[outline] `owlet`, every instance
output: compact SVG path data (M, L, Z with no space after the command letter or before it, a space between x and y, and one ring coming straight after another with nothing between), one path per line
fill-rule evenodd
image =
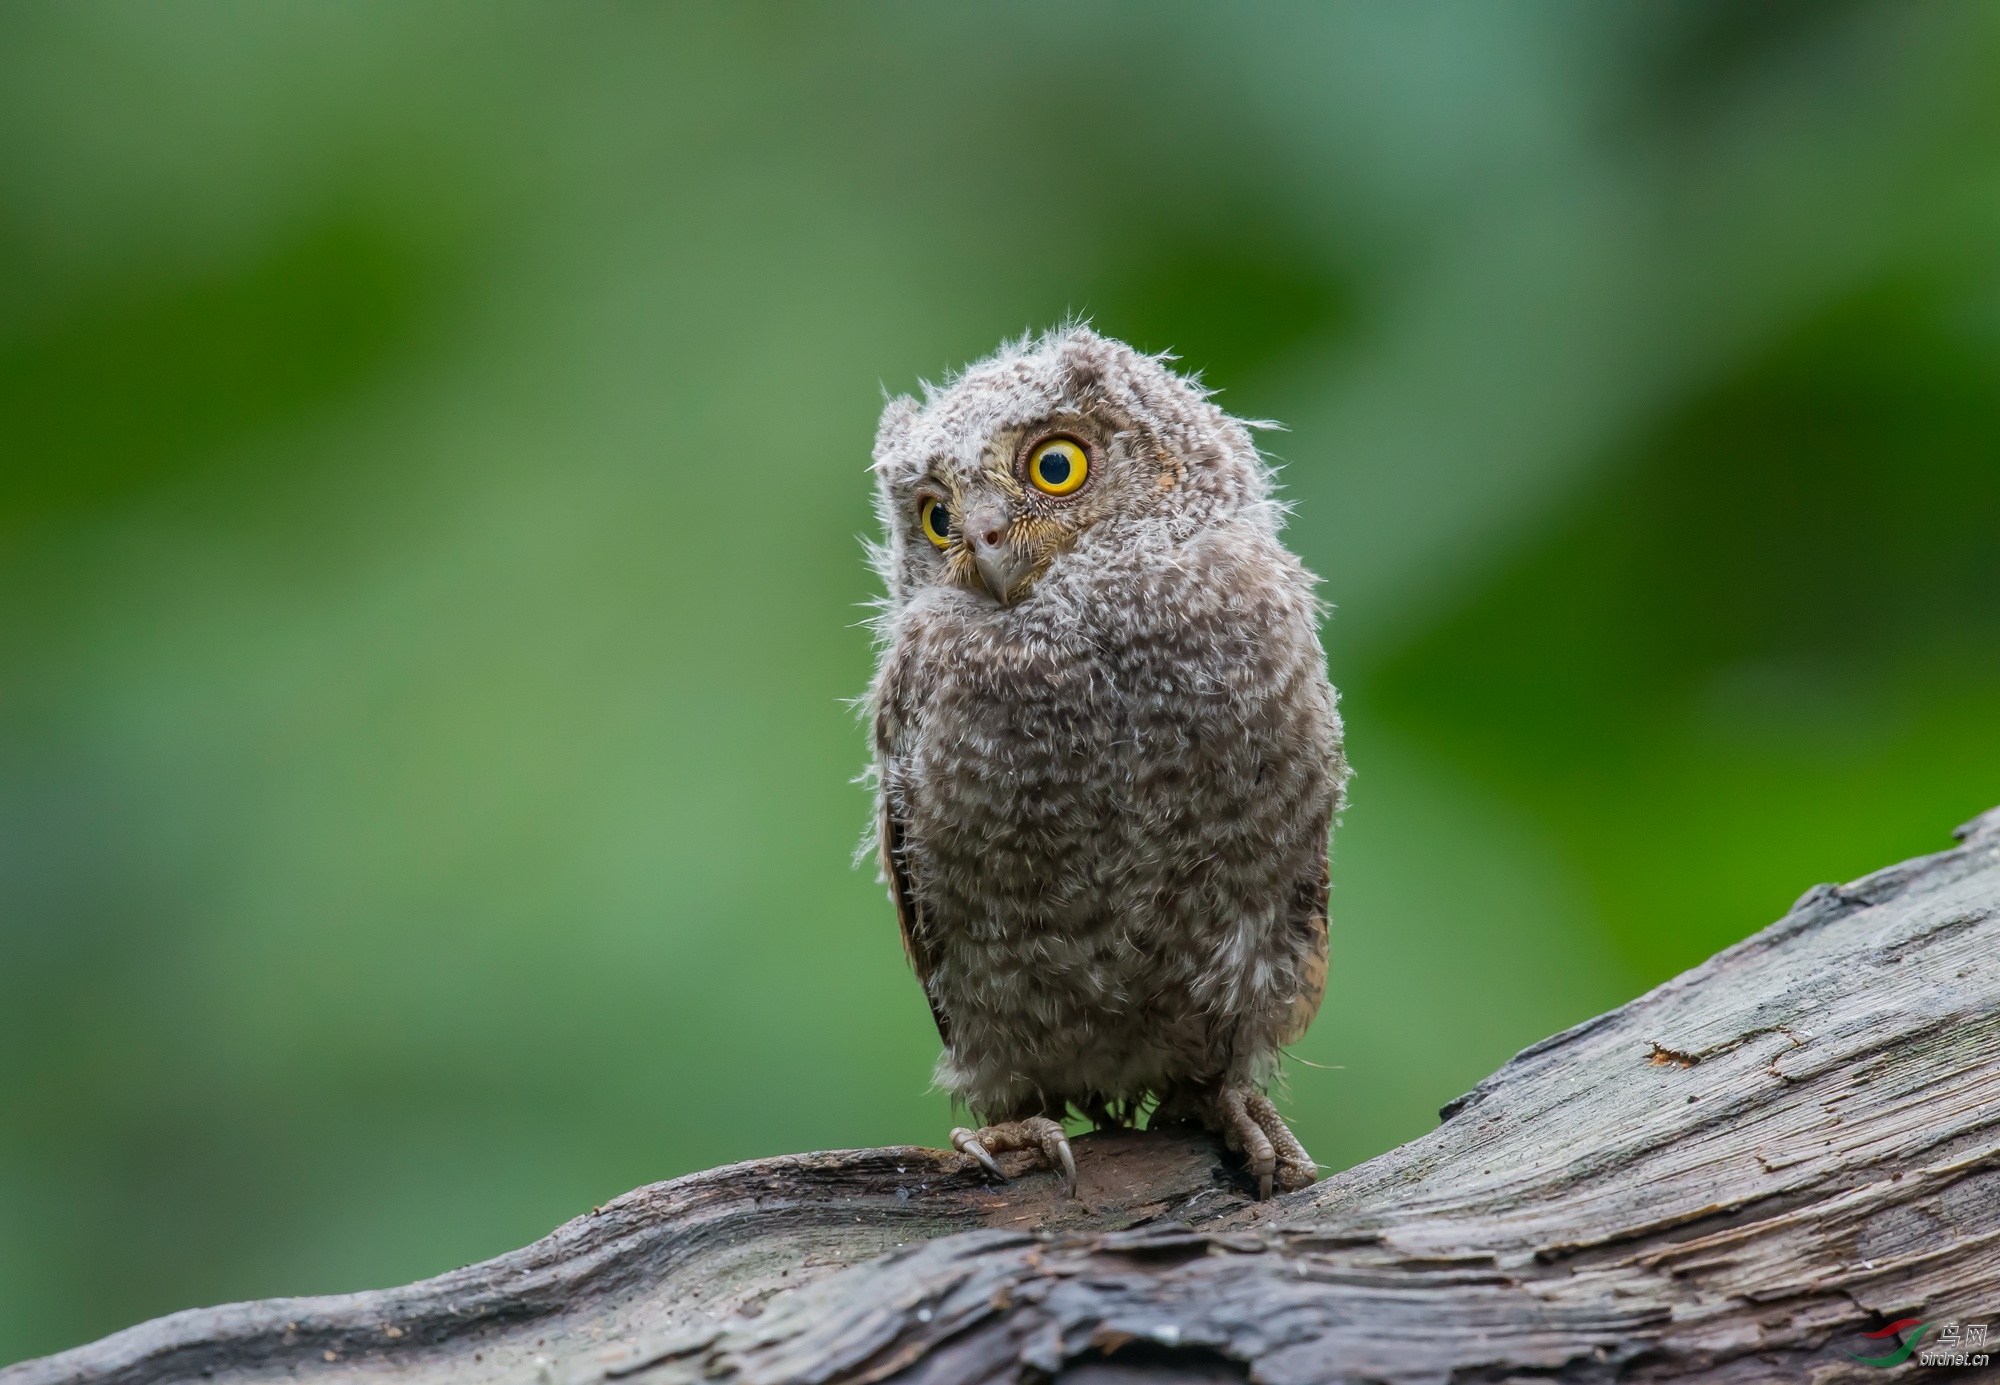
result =
M1061 1120L1071 1109L1101 1124L1197 1118L1243 1154L1263 1193L1309 1185L1315 1166L1266 1096L1282 1046L1298 1040L1320 1005L1327 969L1328 832L1347 777L1339 716L1316 631L1315 579L1278 539L1282 512L1247 429L1159 359L1078 326L1008 346L917 401L897 397L884 408L872 459L885 542L874 555L888 590L879 624L882 653L870 693L882 863L911 961L944 1044L936 1079L986 1125L952 1131L951 1144L999 1175L993 1151L1032 1148L1076 1181Z

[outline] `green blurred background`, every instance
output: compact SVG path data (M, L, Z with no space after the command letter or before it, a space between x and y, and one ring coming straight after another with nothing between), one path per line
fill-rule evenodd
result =
M797 1149L943 1140L951 1115L927 1082L936 1040L873 873L849 867L868 812L852 697L868 679L865 459L880 398L1071 312L1201 370L1236 413L1275 418L1296 543L1339 608L1325 630L1359 772L1335 852L1335 976L1288 1105L1309 1148L1342 1167L1433 1127L1436 1109L1528 1042L1627 998L1773 919L1807 886L1928 850L2000 795L2000 20L1994 6L1717 2L1643 5L709 7L342 4L8 5L0 31L0 1362L45 1352L190 1304L391 1284L503 1251L637 1183Z

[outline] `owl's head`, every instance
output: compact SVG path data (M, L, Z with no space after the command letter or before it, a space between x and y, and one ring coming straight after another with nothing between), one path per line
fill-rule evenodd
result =
M894 605L927 588L943 588L1001 607L1028 601L1052 566L1070 557L1174 546L1222 519L1250 514L1275 524L1269 477L1244 424L1222 412L1198 383L1173 372L1162 357L1150 356L1082 326L1070 326L1008 345L936 388L926 384L923 404L905 395L887 402L873 449L880 515L888 541L878 557Z

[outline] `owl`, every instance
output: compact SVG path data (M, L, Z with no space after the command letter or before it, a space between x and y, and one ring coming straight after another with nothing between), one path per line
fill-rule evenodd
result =
M870 692L879 859L908 955L944 1043L936 1080L982 1124L951 1131L951 1145L1000 1177L995 1151L1034 1149L1075 1186L1075 1164L1061 1122L1071 1111L1100 1125L1198 1119L1243 1155L1262 1196L1312 1183L1316 1168L1267 1096L1282 1047L1299 1039L1320 1005L1327 973L1328 838L1347 775L1337 703L1317 633L1316 580L1280 542L1282 511L1248 429L1160 358L1074 325L1009 345L916 400L890 399L880 419L872 463L884 540L872 553L886 588L877 626L881 654Z

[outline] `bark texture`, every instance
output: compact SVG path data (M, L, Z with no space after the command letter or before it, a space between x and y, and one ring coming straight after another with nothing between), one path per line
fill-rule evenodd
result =
M992 1187L961 1157L905 1147L756 1161L638 1190L515 1254L397 1290L190 1310L0 1374L0 1385L266 1380L367 1375L422 1381L633 1382L1116 1381L1833 1381L1895 1379L1921 1370L1916 1356L1888 1371L1855 1362L1895 1347L1860 1336L1899 1318L2000 1325L2000 808L1960 830L1958 848L1807 893L1780 922L1626 1006L1531 1047L1446 1110L1435 1132L1296 1195L1254 1204L1234 1160L1197 1133L1103 1134L1077 1140L1080 1201L1012 1155L1013 1183Z

